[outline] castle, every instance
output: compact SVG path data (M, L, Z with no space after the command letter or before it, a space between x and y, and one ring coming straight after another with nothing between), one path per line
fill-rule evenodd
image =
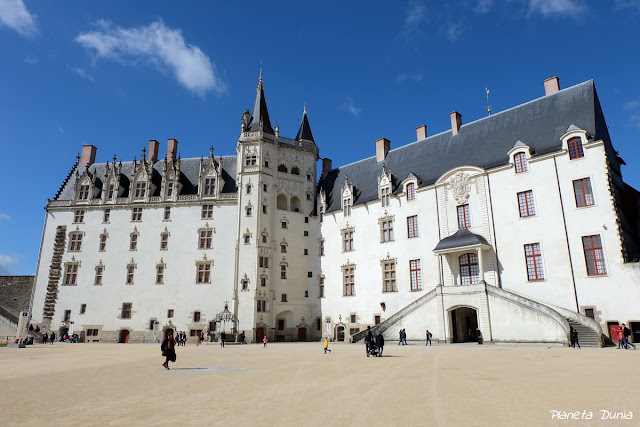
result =
M159 143L152 139L140 160L96 163L96 147L87 144L53 199L48 202L32 307L32 319L55 331L72 329L86 341L119 342L156 340L167 329L217 336L222 329L245 334L248 340L312 341L325 336L338 341L358 341L368 325L392 337L405 328L409 339L423 339L426 328L441 342L475 341L481 333L485 342L538 342L565 343L572 327L600 346L615 325L627 322L635 332L640 330L640 316L633 302L640 300L638 192L623 182L620 167L624 163L612 146L593 80L560 91L557 77L544 81L545 96L465 125L459 113L451 112L451 130L428 137L426 126L417 127L416 141L391 150L389 139L376 140L376 156L333 169L330 159L323 158L319 181L316 166L320 158L305 108L296 138L285 138L271 125L261 77L252 111L244 113L234 156L213 156L213 146L205 157L182 159L178 154L178 140L169 139L165 158L159 157Z

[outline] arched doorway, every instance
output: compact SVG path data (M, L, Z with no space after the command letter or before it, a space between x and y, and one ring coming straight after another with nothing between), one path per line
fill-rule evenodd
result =
M265 331L263 327L257 327L256 330L255 334L256 336L256 340L255 338L256 343L258 343L262 342L265 335Z
M298 342L306 342L307 331L305 327L302 327L298 328Z
M474 342L478 340L477 332L478 326L478 321L477 312L474 308L468 307L460 307L450 311L451 327L451 338L453 343Z
M129 330L128 330L124 329L126 330L121 330L119 336L119 343L128 343L129 339Z
M337 341L339 341L344 342L345 336L345 330L344 326L337 326L337 330L336 328L337 334Z

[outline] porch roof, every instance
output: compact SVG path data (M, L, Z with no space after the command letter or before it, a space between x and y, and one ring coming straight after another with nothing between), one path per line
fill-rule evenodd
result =
M436 247L432 251L436 253L441 253L452 252L455 250L459 250L463 248L475 248L480 247L487 248L491 247L484 237L470 232L467 228L462 228L452 235L440 240Z

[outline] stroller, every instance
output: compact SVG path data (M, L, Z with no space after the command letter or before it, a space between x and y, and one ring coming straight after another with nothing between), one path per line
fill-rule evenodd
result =
M378 355L378 348L375 341L375 338L373 338L369 346L369 355L377 357Z

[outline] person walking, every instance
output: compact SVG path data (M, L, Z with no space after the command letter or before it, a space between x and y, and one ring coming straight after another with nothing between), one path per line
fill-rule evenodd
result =
M46 344L48 341L48 335L46 332L43 336L42 340L42 344Z
M402 329L402 341L403 345L407 345L406 336L406 329Z
M367 326L367 331L366 331L364 340L366 349L366 356L369 357L370 353L371 343L373 339L373 335L370 326Z
M426 342L425 346L430 346L432 345L431 336L432 338L432 334L427 328L426 333Z
M578 338L578 333L576 329L574 328L573 327L571 334L571 343L573 348L575 349L576 344L580 350L580 347L581 349Z
M201 341L201 337L200 334L196 334L196 340L197 346L199 346Z
M266 348L267 347L268 339L266 335L263 338L263 348Z
M200 335L200 342L203 343L205 342L205 337L204 332L201 332Z
M614 326L610 329L614 332L616 337L618 341L618 349L620 349L624 346L623 329L621 326Z
M53 344L56 338L55 332L52 331L50 337L49 336L50 345L54 345Z
M403 330L402 328L399 332L399 340L398 345L402 345L403 334Z
M324 349L324 354L328 353L327 352L331 353L331 351L328 347L328 337L325 337L323 345Z
M225 347L226 336L226 332L223 330L221 333L221 347Z
M165 361L162 365L166 370L170 370L168 365L169 361L174 362L176 361L176 354L175 350L176 342L173 336L172 332L169 332L163 341L161 345L162 354L165 356Z
M632 343L631 343L629 339L632 333L630 329L623 323L622 326L621 324L623 330L622 331L625 347L625 348L629 349L629 346L632 346L634 350L637 350L636 346Z
M376 336L375 340L378 352L377 357L382 357L383 350L384 346L384 338L382 334L383 333L379 331Z

